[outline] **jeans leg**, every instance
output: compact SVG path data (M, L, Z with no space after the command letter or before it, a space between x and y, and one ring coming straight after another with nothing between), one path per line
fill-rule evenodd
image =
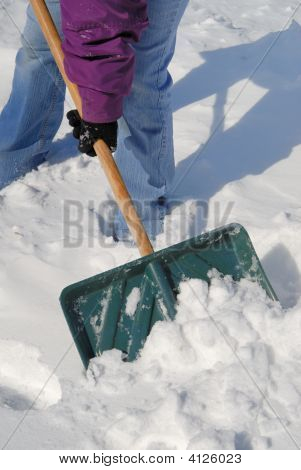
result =
M27 10L27 19L22 38L22 47L17 53L14 77L11 95L0 116L0 190L12 181L30 171L42 162L59 127L63 116L63 108L65 96L65 86L35 17L30 5ZM56 24L60 31L60 5L59 0L48 0L47 3Z
M143 220L150 235L156 235L149 232L158 232L158 227L152 226L152 219L160 218L160 206L154 213L155 202L167 192L171 185L175 171L173 137L173 129L170 91L172 84L172 79L167 69L174 53L178 25L189 0L148 0L148 10L150 25L143 34L140 42L134 46L136 53L136 65L135 76L131 94L125 99L123 117L119 123L119 133L116 160L132 198L138 203ZM122 238L122 232L127 232L126 223L119 213L116 220L116 236Z

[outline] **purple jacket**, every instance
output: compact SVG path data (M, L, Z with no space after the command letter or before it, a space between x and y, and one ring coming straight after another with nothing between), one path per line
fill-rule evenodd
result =
M61 0L62 21L64 38L63 45L65 56L65 67L68 78L78 85L83 105L83 117L86 121L100 123L116 121L122 114L123 97L129 94L133 80L135 55L130 43L134 41L138 41L142 32L148 26L147 15L147 0Z

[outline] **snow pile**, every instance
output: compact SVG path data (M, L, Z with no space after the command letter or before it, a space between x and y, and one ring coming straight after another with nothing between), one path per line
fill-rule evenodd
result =
M223 280L217 276L212 278L210 290L205 282L198 280L190 280L181 285L178 313L174 323L156 323L138 361L133 364L121 363L119 352L110 352L92 361L88 374L91 382L95 384L94 395L100 403L108 405L112 400L115 410L109 428L98 429L106 448L140 448L180 449L253 448L260 449L280 446L294 448L295 441L301 443L301 342L300 338L301 316L300 307L287 311L282 310L279 304L268 299L264 291L255 284L246 281L236 284L228 277Z
M0 341L0 406L18 409L19 410L25 410L32 405L36 409L44 409L58 402L62 397L60 384L55 376L52 376L51 370L45 365L40 362L40 352L35 348L27 346L23 344L12 341Z
M61 379L62 399L57 382L47 383L43 404L38 406L34 396L47 375L45 367L38 363L36 351L17 344L0 344L0 360L7 363L0 370L1 390L1 413L7 424L6 429L0 429L0 438L7 448L66 448L145 449L294 449L301 443L301 342L299 333L301 325L301 304L290 310L283 310L278 302L271 301L258 285L245 280L237 284L229 276L223 279L213 271L210 289L204 281L191 279L182 283L176 320L172 322L159 322L154 326L138 360L133 363L124 363L118 350L109 351L91 361L87 376L75 381ZM22 424L21 432L13 432L25 410L33 408ZM24 374L19 368L28 367Z

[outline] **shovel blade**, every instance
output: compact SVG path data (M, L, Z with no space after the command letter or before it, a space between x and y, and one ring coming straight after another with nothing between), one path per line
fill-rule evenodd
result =
M204 280L210 283L208 272L214 268L224 275L231 275L235 281L246 278L259 283L271 298L278 300L265 274L246 230L240 224L230 224L137 260L69 286L63 290L60 299L64 314L84 365L87 368L90 359L100 355L103 351L115 348L123 352L127 360L135 360L155 322L174 318L176 307L176 296L181 282L186 279L195 278ZM168 283L168 288L174 295L174 307L167 310L162 303L162 287ZM159 264L163 279L153 276L151 267Z

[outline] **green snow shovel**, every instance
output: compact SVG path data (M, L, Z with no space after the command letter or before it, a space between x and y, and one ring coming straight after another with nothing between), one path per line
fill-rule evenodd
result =
M173 320L176 314L176 298L181 282L191 278L198 278L211 283L207 273L214 268L224 275L231 275L235 281L245 278L258 282L272 299L277 299L275 294L263 270L247 233L244 228L237 224L232 224L201 235L192 239L155 253L148 237L134 206L110 151L103 141L98 141L94 147L104 171L109 181L119 207L137 244L142 258L67 287L62 292L60 300L65 316L84 365L87 367L90 359L101 354L103 351L115 348L123 352L126 360L131 361L136 358L155 322ZM55 59L78 110L81 115L81 102L77 87L67 79L64 69L61 41L44 0L31 0L31 3ZM131 295L130 307L127 302Z

